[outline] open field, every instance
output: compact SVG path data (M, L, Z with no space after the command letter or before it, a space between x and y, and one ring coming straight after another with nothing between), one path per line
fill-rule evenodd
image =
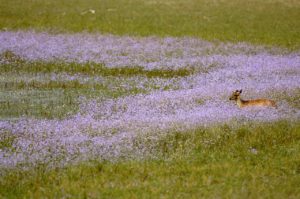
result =
M300 170L300 95L299 1L287 0L261 1L257 0L243 1L172 0L168 1L84 1L80 0L44 1L0 1L0 91L0 198L299 198ZM278 108L252 108L240 109L229 97L235 89L243 89L242 97L246 99L267 98L276 101Z
M14 30L25 29L52 32L79 32L83 31L92 32L110 33L120 35L147 36L157 35L160 36L188 36L199 37L206 40L216 40L236 42L245 41L257 44L275 45L295 49L300 49L300 3L296 0L129 0L33 0L29 1L17 0L8 1L6 0L0 0L0 29L5 30Z
M2 191L13 197L25 194L26 197L63 197L65 188L70 197L95 196L102 193L107 196L125 197L150 195L171 197L177 194L176 190L182 190L178 196L195 196L215 197L234 194L238 197L254 197L255 183L262 184L263 197L295 197L300 196L295 187L299 179L299 135L300 57L299 53L286 51L282 49L259 46L253 46L244 43L236 44L203 41L195 38L161 38L155 37L143 38L90 34L67 34L51 35L47 33L21 32L1 32L0 36L1 74L1 145ZM267 97L277 101L278 108L258 108L240 109L227 98L235 88L244 88L246 98ZM145 176L153 176L142 186L136 188L139 179L125 177L133 171L141 172L142 167ZM90 175L97 167L106 168L95 181L94 175ZM75 179L86 181L86 187L79 192L75 191L79 182ZM283 179L288 179L281 192L273 191ZM115 177L109 178L112 167L117 169ZM168 181L172 192L160 185ZM174 173L168 177L170 164L174 166ZM103 185L103 190L99 191L93 183ZM56 195L50 195L53 185L57 190ZM205 185L216 182L216 188ZM113 184L120 179L125 179L121 184ZM278 165L286 165L284 173ZM207 186L202 193L198 187ZM269 166L264 165L266 160L271 161ZM65 179L60 177L63 173L69 177ZM129 188L124 190L123 186L128 183ZM271 182L273 188L270 188L266 181ZM236 177L230 177L236 169ZM53 177L58 184L52 185ZM32 183L38 183L35 188L31 187ZM249 172L254 169L254 178ZM82 177L75 177L77 171ZM155 173L147 174L148 169ZM187 178L181 177L182 171ZM268 180L261 180L262 175ZM145 188L149 192L142 193Z
M136 161L123 160L118 162L92 162L60 169L49 170L42 164L28 171L22 171L16 170L0 180L0 192L4 198L63 198L156 198L160 197L167 198L299 198L300 194L298 187L300 180L300 157L299 153L300 147L300 125L287 122L277 122L275 123L253 124L242 125L235 129L226 125L222 126L206 128L200 128L194 131L172 133L154 143L153 154L159 154L159 158L154 160Z

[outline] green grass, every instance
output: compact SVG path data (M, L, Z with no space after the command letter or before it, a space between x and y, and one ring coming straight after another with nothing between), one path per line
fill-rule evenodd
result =
M63 82L52 81L45 83L32 81L28 83L19 82L19 83L6 84L6 87L0 87L0 119L15 119L24 116L34 118L43 118L52 119L56 118L61 119L73 114L79 110L79 97L86 97L87 99L98 98L117 98L122 96L138 94L139 93L145 93L146 91L137 88L125 89L119 87L112 89L100 84L81 84L77 81Z
M167 78L178 77L182 77L190 75L193 73L193 69L186 69L186 68L174 70L163 70L159 69L149 70L145 70L141 67L137 66L133 67L109 68L102 65L103 64L90 63L86 63L82 64L73 62L74 63L58 62L28 62L24 63L21 63L17 65L3 64L0 69L0 72L9 72L14 71L18 72L39 73L37 72L50 73L52 72L57 73L62 72L66 72L70 74L77 74L77 73L89 75L114 76L123 76L127 77L136 76L142 76L150 78L154 77Z
M290 0L283 1L279 0L217 0L213 1L209 0L171 0L159 1L137 0L101 0L97 1L91 0L34 0L30 1L16 0L9 1L5 0L0 0L0 29L5 30L32 30L52 32L94 32L109 33L121 35L126 35L149 36L153 35L164 36L193 36L202 38L206 40L216 40L236 42L243 41L254 43L287 47L291 49L299 49L300 45L300 5L298 1ZM89 8L95 10L95 14L88 12Z
M171 132L157 141L143 141L143 138L137 138L135 145L144 144L157 159L135 160L121 160L117 162L86 162L61 168L47 169L47 165L42 165L26 170L10 169L0 179L0 198L281 198L300 198L300 122L280 121L269 123L252 123L233 125L218 125L187 132ZM300 49L300 2L292 0L169 0L161 1L139 0L34 0L27 1L17 0L0 0L0 30L25 30L46 31L52 33L93 32L140 36L192 36L212 41L217 40L234 42L245 41L253 44L286 47L292 50ZM118 85L118 77L168 78L189 76L196 71L192 69L146 71L139 67L115 69L107 68L100 64L90 63L83 64L56 62L51 63L37 62L27 62L10 52L4 52L0 56L8 64L1 64L0 71L1 77L6 77L0 83L0 119L13 119L22 116L38 118L61 118L78 111L78 96L92 98L103 97L112 98L144 92L136 88L125 90L120 87L113 89L104 84L90 83L81 83L77 80L67 81L45 81L27 80L25 75L58 73L77 74L110 78L111 84ZM0 150L7 149L13 150L15 137L12 132L0 132ZM285 100L295 108L299 108L299 93L297 89L292 95L278 94L278 101ZM26 81L10 79L10 74L24 76ZM96 10L94 14L85 11L90 9Z
M66 62L63 61L47 62L40 61L30 62L23 60L17 55L10 51L6 51L0 54L0 62L2 59L3 63L0 68L0 73L14 72L21 73L58 73L65 72L71 74L79 74L77 73L88 75L114 76L123 76L127 77L136 76L143 76L149 78L158 77L163 78L182 77L190 75L194 72L194 68L185 68L174 70L158 69L148 70L144 70L141 66L131 67L127 67L109 68L102 65L104 64L99 64L91 62L86 63Z
M0 58L3 62L0 68L0 76L3 80L0 80L0 119L10 118L11 119L22 116L53 119L54 118L63 118L77 111L78 111L78 96L84 96L90 98L97 98L101 97L112 98L116 98L122 96L148 92L144 89L135 87L133 82L131 88L125 88L119 85L127 81L126 78L137 77L150 78L163 78L163 79L188 76L194 73L194 69L162 70L155 70L147 71L140 67L133 67L111 68L106 67L101 64L91 63L69 63L57 61L55 62L41 62L43 61L29 62L25 61L10 51L6 51L0 54ZM60 81L40 78L36 80L30 80L29 76L43 77L43 75L56 74L62 73L73 75L80 75L106 78L106 81L92 82L81 82L78 80L61 79Z
M9 149L13 147L13 143L15 139L15 137L11 132L5 131L3 132L1 132L0 137L0 150L5 149Z
M206 128L200 128L194 131L173 133L160 140L157 144L155 153L161 154L160 158L156 160L111 162L91 162L47 171L43 165L34 169L26 171L10 171L0 181L0 197L9 198L119 198L243 198L299 198L300 194L299 186L300 182L300 124L281 121L273 123L253 123L236 127L225 125Z
M24 90L4 91L0 91L0 108L1 110L0 115L0 119L14 119L19 117L24 116L35 118L46 118L50 119L57 118L62 118L67 116L78 111L78 104L77 100L80 90L62 89L45 90L41 89L28 90L28 88Z
M280 93L276 93L275 96L278 100L279 101L286 101L288 104L296 109L300 109L300 88L296 88L298 89L295 89L291 91L284 91Z
M53 62L27 62L12 53L8 51L1 54L0 57L8 63L2 64L0 68L0 119L14 119L23 116L38 118L46 118L50 119L59 118L63 118L78 111L78 97L84 96L90 99L102 97L109 98L117 98L123 96L149 92L149 89L154 90L161 89L168 90L177 88L166 86L162 88L156 85L151 85L151 78L161 78L166 80L171 78L184 77L192 74L198 72L191 68L187 69L171 70L158 70L146 71L138 67L128 68L109 68L105 67L100 64L90 63L81 64L77 63ZM269 93L278 101L284 101L296 109L299 109L300 102L299 99L300 92L298 88L289 93L283 92ZM90 80L86 82L80 82L79 79L70 80L61 78L58 80L51 80L49 75L54 74L61 74L61 73L86 77L100 77L106 79L103 81L96 81ZM130 79L132 77L147 78L149 81L143 85L143 88L137 86L135 82ZM120 86L124 83L131 86ZM200 105L205 101L199 100Z

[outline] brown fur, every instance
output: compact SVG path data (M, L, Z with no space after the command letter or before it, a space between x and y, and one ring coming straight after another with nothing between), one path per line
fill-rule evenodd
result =
M275 101L267 99L261 99L249 100L245 100L241 99L240 95L242 92L242 90L237 90L233 92L233 93L229 99L231 100L235 100L237 104L240 108L247 107L255 106L264 107L273 107L277 108Z

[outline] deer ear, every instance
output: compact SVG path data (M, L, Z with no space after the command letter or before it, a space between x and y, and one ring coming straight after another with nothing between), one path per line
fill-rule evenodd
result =
M242 93L242 89L238 92Z

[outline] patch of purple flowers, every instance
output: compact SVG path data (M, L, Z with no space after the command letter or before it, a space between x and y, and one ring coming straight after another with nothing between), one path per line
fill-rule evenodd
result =
M66 34L51 35L47 33L21 32L0 32L0 54L8 50L13 52L24 59L31 60L55 61L60 60L70 62L92 62L101 63L108 67L123 67L138 66L142 67L146 70L157 69L175 69L189 67L208 67L212 65L224 64L223 59L229 56L243 54L241 55L270 54L281 54L283 50L275 49L268 49L261 47L255 47L242 43L237 44L223 43L213 43L193 38L161 38L153 37L141 38L107 35L85 34L64 35Z
M0 153L0 167L15 167L21 164L32 165L39 163L54 165L62 165L90 159L104 159L115 160L119 158L144 158L150 155L147 147L142 145L135 146L137 139L145 140L158 138L174 131L184 131L203 126L207 126L218 123L242 123L250 121L273 121L281 119L300 120L300 110L292 107L285 101L278 101L278 109L270 108L252 108L240 109L228 99L233 90L243 88L245 93L245 98L271 98L276 101L275 94L285 91L292 92L300 88L300 55L296 53L280 53L279 49L266 49L262 47L255 47L244 44L215 44L192 38L145 38L123 37L107 35L51 35L44 33L20 32L0 32L0 53L9 50L30 61L38 60L49 61L58 60L85 62L90 61L102 63L109 67L142 66L146 70L169 68L173 69L189 67L194 67L197 72L191 76L164 80L158 79L154 84L158 86L170 86L170 90L149 90L150 94L142 94L114 99L89 100L82 98L79 112L75 115L65 119L45 120L22 118L16 121L0 121L0 132L10 132L14 137L13 146L9 148L1 148ZM93 81L104 81L103 77L89 77L77 75L71 76L64 74L67 79L77 79L84 82ZM139 79L142 77L133 77L126 79L129 83L133 82L138 87L148 84L154 79ZM62 78L54 74L53 78ZM203 68L210 69L202 72Z

